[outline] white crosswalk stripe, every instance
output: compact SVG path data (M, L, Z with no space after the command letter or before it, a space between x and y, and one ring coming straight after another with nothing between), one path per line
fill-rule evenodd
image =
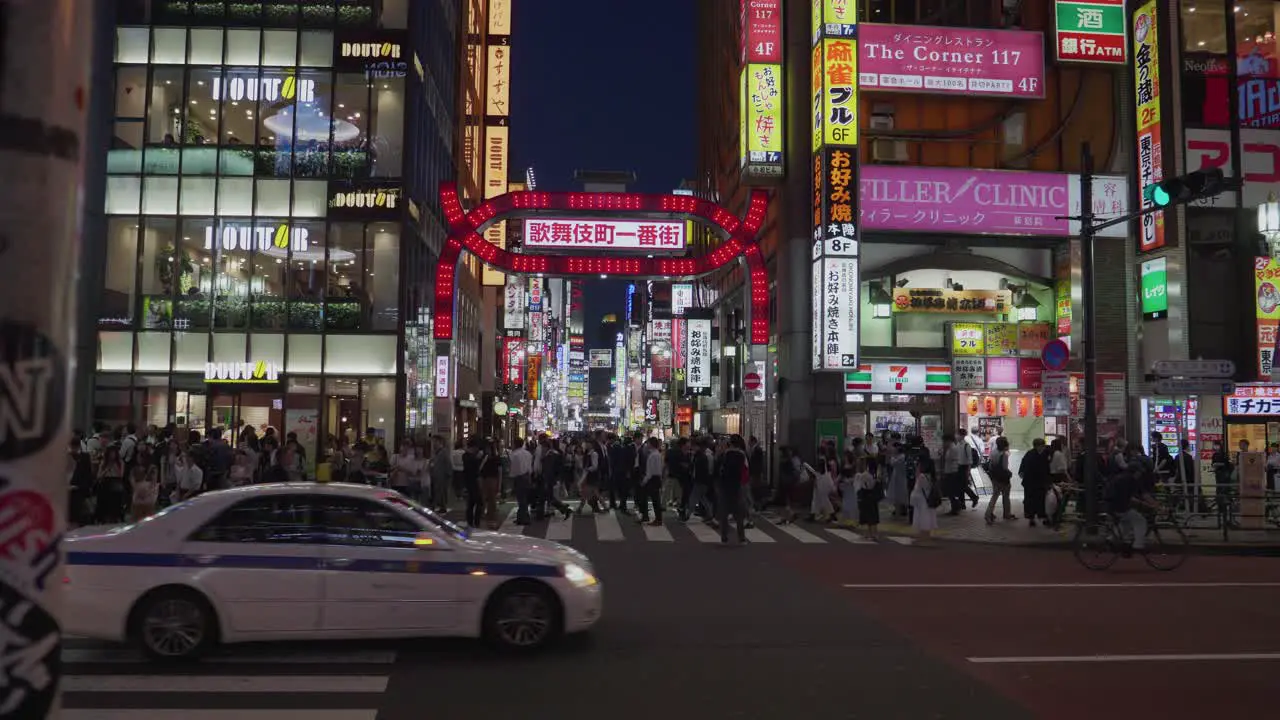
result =
M500 528L502 532L522 534L570 544L577 542L639 543L696 543L719 544L720 531L697 516L686 521L677 520L674 513L664 515L664 525L654 526L637 522L635 514L625 515L611 511L578 515L565 519L558 515L523 527L515 524L516 507L503 507L500 516L504 518ZM747 540L753 544L778 545L850 545L875 546L890 543L909 547L914 545L914 537L885 535L878 540L870 539L852 527L800 522L783 523L780 518L769 513L753 514L752 521L755 527L746 529ZM732 540L734 529L731 520L729 531Z
M599 513L594 515L597 537L601 541L621 541L625 539L620 523L616 514L612 512Z
M647 523L642 525L646 540L653 542L673 542L674 538L665 525L659 526L648 525Z
M231 646L175 673L171 665L150 662L132 648L81 638L63 638L63 720L120 720L142 718L149 720L375 720L397 655L394 651L352 649L348 651L292 645L277 647Z
M549 521L546 535L546 539L563 542L572 539L573 527L573 517L566 519L558 514Z

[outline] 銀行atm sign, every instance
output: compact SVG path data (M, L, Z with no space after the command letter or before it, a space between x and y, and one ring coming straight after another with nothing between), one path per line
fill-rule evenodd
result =
M1056 29L1056 57L1061 62L1095 63L1109 65L1123 65L1127 60L1127 40L1124 7L1124 0L1056 0L1055 5Z

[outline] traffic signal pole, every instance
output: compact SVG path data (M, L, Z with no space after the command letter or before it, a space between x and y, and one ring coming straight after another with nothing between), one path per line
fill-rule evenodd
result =
M1081 145L1080 167L1081 229L1082 302L1084 313L1083 341L1084 369L1084 447L1083 470L1085 490L1086 525L1091 528L1096 524L1098 505L1098 446L1095 279L1094 274L1094 239L1096 232L1092 207L1093 159L1089 142Z
M0 0L0 166L3 170L4 192L0 194L0 511L5 517L5 541L0 546L0 631L4 639L4 679L0 686L0 717L39 720L58 717L61 674L62 537L66 526L68 445L76 285L74 275L80 239L84 144L94 10L85 3L42 0Z

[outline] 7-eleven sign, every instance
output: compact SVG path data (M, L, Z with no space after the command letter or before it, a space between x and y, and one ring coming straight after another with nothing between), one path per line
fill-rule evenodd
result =
M845 374L845 392L864 392L902 394L943 394L951 392L952 386L951 368L947 365L929 365L921 363L875 363L860 365L857 371Z

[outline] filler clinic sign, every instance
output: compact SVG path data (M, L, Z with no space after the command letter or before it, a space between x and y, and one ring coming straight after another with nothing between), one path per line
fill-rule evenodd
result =
M523 247L528 251L580 248L650 253L665 252L684 252L687 242L686 223L682 221L639 221L604 219L564 218L536 218L525 220Z
M865 90L897 91L1013 97L1040 99L1044 97L1045 81L1044 43L1042 34L1037 32L900 25L861 24L857 34L859 47L859 85Z
M1067 237L1079 234L1079 222L1059 218L1080 214L1079 176L1074 174L886 165L863 165L860 169L860 220L862 229L876 230L950 232L977 234ZM1127 213L1130 196L1126 177L1096 175L1093 182L1094 212L1103 218ZM1100 237L1127 238L1127 228L1118 225L1099 232Z
M1159 75L1158 32L1158 14L1156 0L1150 0L1133 13L1135 103L1136 107L1136 132L1138 195L1143 210L1153 206L1143 195L1144 188L1163 179L1163 154L1161 112L1161 91ZM1139 219L1139 250L1143 252L1155 250L1166 246L1164 211L1151 212Z

